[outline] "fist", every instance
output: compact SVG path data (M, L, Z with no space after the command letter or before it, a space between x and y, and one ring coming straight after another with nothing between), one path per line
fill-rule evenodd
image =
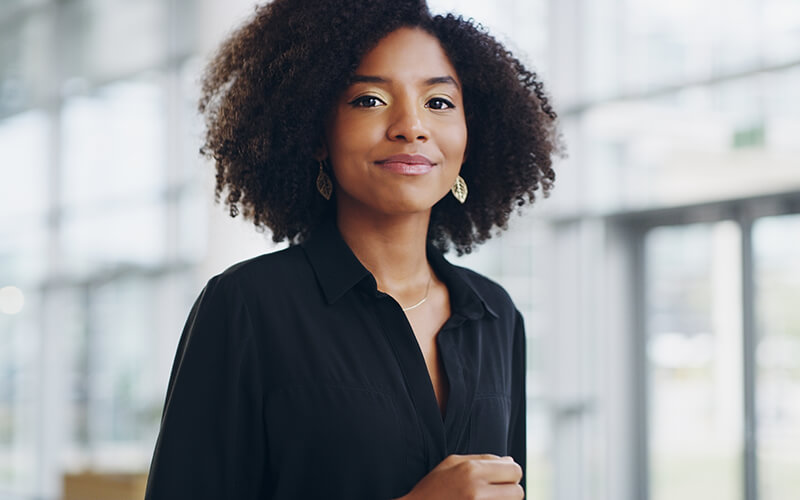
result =
M523 472L520 466L510 457L499 457L495 455L485 454L481 455L450 455L426 475L402 500L505 500L518 500L524 498L524 491L520 484Z

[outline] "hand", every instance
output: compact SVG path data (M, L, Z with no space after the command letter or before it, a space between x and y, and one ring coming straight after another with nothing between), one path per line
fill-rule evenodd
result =
M484 453L483 455L450 455L432 470L405 496L400 500L480 500L518 500L524 498L524 492L519 483L522 477L522 468L510 457L501 457Z

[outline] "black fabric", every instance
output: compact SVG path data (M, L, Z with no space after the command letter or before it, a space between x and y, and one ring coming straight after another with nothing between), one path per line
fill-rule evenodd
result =
M401 497L449 454L489 453L512 456L525 468L525 342L522 318L503 289L481 275L449 263L434 247L428 247L429 262L450 293L451 315L437 335L437 344L449 385L449 397L442 417L420 347L398 302L377 290L375 279L354 256L332 222L319 227L304 244L236 264L209 281L192 308L178 346L147 487L146 500L355 499L380 500Z

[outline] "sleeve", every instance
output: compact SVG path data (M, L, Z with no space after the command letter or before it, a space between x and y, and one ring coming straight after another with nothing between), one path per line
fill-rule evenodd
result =
M523 474L521 485L525 490L527 473L526 468L527 448L526 423L526 350L524 322L521 314L516 310L516 315L513 342L512 371L512 402L508 449L510 454L522 468Z
M145 500L217 500L226 499L247 500L265 497L266 437L263 422L263 401L262 378L252 323L243 297L235 283L226 282L218 276L209 281L192 308L181 336L171 374L159 433L149 474Z

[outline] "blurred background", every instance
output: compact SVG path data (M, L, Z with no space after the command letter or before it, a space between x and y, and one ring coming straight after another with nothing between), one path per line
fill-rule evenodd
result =
M528 339L528 498L546 500L788 500L800 498L800 2L796 0L429 0L434 12L456 11L481 21L545 80L559 114L569 157L558 162L555 193L514 219L508 233L455 262L475 268L503 284L525 315ZM277 249L270 239L213 202L213 167L197 155L203 127L195 111L200 71L223 36L253 11L253 0L0 0L0 499L139 499L157 433L169 372L184 319L205 281L238 260Z

